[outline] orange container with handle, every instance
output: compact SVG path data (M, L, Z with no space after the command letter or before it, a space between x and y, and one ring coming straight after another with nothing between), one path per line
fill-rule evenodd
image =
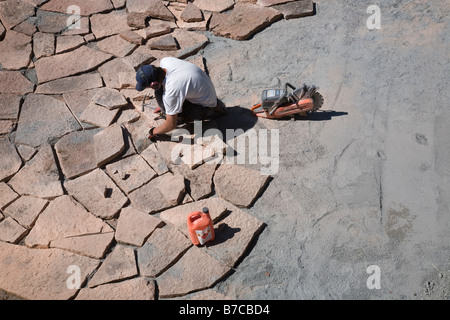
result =
M187 220L188 227L190 238L194 245L202 245L209 241L213 241L215 237L213 225L213 222L210 216L208 208L203 208L202 212L198 211L193 212L188 215Z

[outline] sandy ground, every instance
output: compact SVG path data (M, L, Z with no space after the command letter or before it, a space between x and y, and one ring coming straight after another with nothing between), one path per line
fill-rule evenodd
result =
M241 42L209 36L212 42L204 51L209 71L220 96L229 107L234 106L235 127L280 129L280 167L264 194L249 211L267 224L251 251L228 279L216 287L221 293L243 299L448 299L450 294L450 263L448 256L450 245L450 161L450 146L449 33L450 1L397 0L381 3L381 30L369 30L365 24L370 15L365 11L374 1L317 0L317 16L277 22L248 41ZM316 84L325 98L324 112L315 115L308 121L254 121L239 108L249 108L258 101L262 89L281 85L286 82ZM372 265L379 266L381 289L369 289L366 284L370 275L366 269Z

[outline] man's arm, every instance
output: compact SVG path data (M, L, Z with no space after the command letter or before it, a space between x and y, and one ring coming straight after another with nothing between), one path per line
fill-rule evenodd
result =
M158 134L164 134L176 128L177 124L177 116L176 114L174 115L166 115L166 119L164 123L160 126L154 128L153 131L153 135L148 137L151 138Z

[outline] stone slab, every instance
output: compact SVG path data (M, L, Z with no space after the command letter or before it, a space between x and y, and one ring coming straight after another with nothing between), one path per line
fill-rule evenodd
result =
M101 88L100 88L92 98L92 100L95 104L100 105L107 108L108 109L114 109L123 107L127 105L128 103L124 96L117 90L105 87Z
M126 57L121 60L127 65L137 71L137 69L143 65L149 64L153 62L156 58L152 54L150 49L146 46L141 46L136 49L133 53ZM136 83L135 77L136 73L131 71L124 74L129 75L129 82L128 86L136 91L135 89ZM120 81L121 87L125 87L123 81ZM120 79L120 73L119 76Z
M65 195L53 199L39 216L34 226L31 230L29 234L25 239L25 244L29 247L48 248L53 240L68 238L84 235L95 234L101 234L103 229L108 229L108 225L100 219L95 217L91 214L82 206L69 196Z
M44 57L36 61L35 64L36 71L39 84L60 78L66 77L93 70L113 57L111 55L97 50L92 49L86 46L81 46L81 47L72 51L48 57Z
M170 35L166 35L152 39L147 43L148 45L151 49L160 50L171 51L176 50L178 49L178 45L176 40L173 36L169 34Z
M273 8L281 12L286 20L308 16L314 15L314 5L312 0L302 0L300 1L295 1L283 4L273 6Z
M180 59L184 59L188 57L196 54L208 44L209 40L207 36L198 32L190 31L183 29L178 29L173 32L173 36L176 38L180 48L176 53L176 57Z
M72 179L89 172L97 168L97 162L95 150L94 136L101 131L98 129L90 130L76 131L64 136L55 144L55 148L63 174L68 179Z
M154 232L156 228L160 228L164 225L163 221L145 212L128 207L121 210L116 229L115 238L118 242L135 246L141 247L150 235Z
M110 282L122 280L136 276L138 273L136 262L135 255L133 248L125 246L118 244L113 250L105 259L100 267L89 281L88 285L90 288L95 287L99 285L105 284Z
M20 95L12 94L0 94L0 119L5 120L16 120L18 119L20 107L21 97Z
M90 17L91 27L92 32L95 36L97 40L108 36L119 34L124 31L132 29L127 25L127 14L125 10L118 11L111 11L110 13L100 14L95 14Z
M142 45L144 39L137 33L130 30L129 30L121 33L120 32L120 37L130 43L136 45Z
M24 162L28 162L37 152L37 149L23 145L19 145L18 147L17 145L17 150L19 153L21 157Z
M269 176L262 175L260 171L238 165L222 164L217 170L214 176L214 182L216 191L219 196L239 207L247 207L251 206L269 181Z
M88 123L92 125L97 127L106 128L111 125L118 114L120 109L119 108L113 109L109 109L105 107L98 105L91 101L86 107L81 115L79 119L83 122Z
M106 171L108 174L125 193L128 194L133 191L145 184L158 175L146 162L140 155L132 155L134 156L127 157L116 162L106 165Z
M85 288L81 289L79 294L77 295L76 300L154 300L156 295L156 288L155 281L146 279L141 277L137 277L132 279L98 286L94 288Z
M31 37L27 35L17 32L13 30L9 30L2 41L0 41L0 63L3 69L13 70L17 70L25 68L30 64L31 60L32 47L31 42Z
M56 164L52 148L50 145L45 145L39 149L38 153L9 181L10 186L17 192L22 195L27 195L47 199L51 199L59 196L64 193L60 179L60 174Z
M14 244L14 243L18 243L25 235L27 233L27 229L23 227L19 224L12 218L8 217L6 218L0 222L0 241L2 241Z
M189 239L175 228L170 226L164 226L163 228L155 230L142 247L137 249L137 256L139 268L141 275L152 277L158 276L179 259L182 255L192 244Z
M149 164L158 175L161 175L169 171L169 170L164 160L157 149L155 144L152 144L149 146L143 151L141 153L142 158Z
M169 205L174 206L180 203L184 197L186 188L185 185L185 180L184 176L177 174L165 174L159 179L158 188L161 193Z
M19 195L13 190L4 182L0 182L0 209L4 209L5 208L11 203L18 198L19 198Z
M74 118L64 102L49 96L43 95L31 94L26 97L22 107L15 139L15 143L36 147L51 141L73 131L78 130L81 128L76 119Z
M27 229L31 229L39 215L45 208L49 202L46 200L28 196L22 196L7 207L4 212L18 222L22 226Z
M192 3L195 5L200 9L205 11L214 12L222 12L226 10L230 9L234 6L235 2L232 0L213 0L215 1L207 0L196 0Z
M139 31L143 31L143 33L139 33L144 39L148 39L166 34L170 33L172 30L170 26L166 24L162 23L158 24L153 24L148 27L141 30Z
M181 257L181 259L160 276L157 280L159 291L159 296L162 298L178 296L184 295L194 291L206 289L211 287L226 275L230 270L230 268L218 260L214 258L200 248L193 246Z
M22 165L22 161L13 143L11 143L8 137L0 137L0 181L7 180L16 173L20 169Z
M56 44L55 53L58 54L66 52L74 49L79 47L84 44L85 44L85 41L83 37L79 35L67 35L63 36L58 36L56 40Z
M128 55L134 50L135 50L138 45L129 42L119 35L114 35L97 42L97 47L101 50L108 53L118 57L122 58ZM133 31L127 30L131 33Z
M282 13L274 9L251 4L238 4L229 15L221 19L213 31L215 35L226 37L237 40L246 40L259 31L263 29L272 23L282 18Z
M69 266L75 265L79 267L81 283L85 282L87 278L97 267L100 262L97 260L81 256L58 249L32 249L22 246L9 244L0 242L0 270L2 270L2 275L0 278L0 289L24 299L47 300L64 300L72 298L79 291L76 289L68 289L67 285L67 281L70 276L67 272Z
M103 86L102 77L96 72L92 73L88 73L76 76L68 77L51 81L37 86L35 93L44 94L61 94L83 90L87 90L92 89L99 88Z
M107 176L101 169L97 169L87 174L64 183L64 184L69 194L71 195L95 216L105 219L110 219L117 215L120 210L128 200L126 196L122 192L115 184L112 179Z
M119 124L115 124L103 130L94 135L94 145L96 162L98 167L102 167L120 155L125 149L125 143L124 136L122 128Z
M27 1L17 0L9 0L0 2L0 19L5 28L8 30L12 28L20 23L30 16L33 16L35 12L35 6Z
M286 3L291 2L296 0L257 0L256 4L261 6L268 7L272 6Z
M185 22L199 22L203 20L203 14L201 10L195 5L191 3L188 3L184 10L182 12L180 18Z
M148 132L151 126L155 126L155 122L147 117L139 117L141 118L137 121L130 123L124 125L127 130L131 136L132 140L137 152L140 153L148 147L152 142L148 137Z
M121 84L119 80L119 75L121 72L130 73L135 73L135 70L130 66L124 63L119 57L115 59L107 62L103 65L98 68L98 70L102 77L107 87L112 88L121 89Z
M175 22L175 17L172 13L163 2L164 1L158 0L149 0L147 1L148 5L146 11L149 16L156 19L159 19L167 21L171 21Z
M90 1L86 2L85 0L51 0L40 6L44 10L58 12L63 13L67 13L69 7L73 5L78 6L80 9L79 15L88 16L97 13L113 9L112 3L108 0L102 0Z
M87 90L82 90L66 93L63 94L63 98L66 104L69 108L72 113L80 123L84 129L93 128L97 126L87 123L81 121L81 117L87 107L91 102L92 98L96 93L99 89L89 89Z
M16 124L14 121L10 120L0 120L0 136L2 135L6 135L11 133L14 131Z
M24 94L33 92L34 86L32 82L30 81L18 71L0 71L0 93L13 94L18 94L22 95Z
M127 22L128 26L135 28L145 28L146 26L146 21L148 18L148 14L145 12L128 12L127 18Z
M106 233L89 234L65 238L61 238L54 240L50 241L50 247L62 249L71 252L96 259L100 259L104 258L112 243L114 239L114 232L104 232Z

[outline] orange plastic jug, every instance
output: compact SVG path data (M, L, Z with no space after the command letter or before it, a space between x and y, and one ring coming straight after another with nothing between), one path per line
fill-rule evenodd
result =
M190 238L194 245L202 245L209 241L213 241L215 237L213 225L213 222L210 216L208 208L203 208L203 212L197 211L190 213L187 218L187 221Z

